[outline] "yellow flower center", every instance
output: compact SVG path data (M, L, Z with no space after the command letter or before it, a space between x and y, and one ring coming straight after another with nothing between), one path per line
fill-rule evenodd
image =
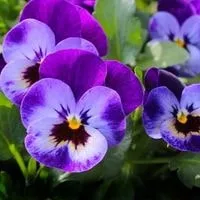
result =
M69 125L69 129L70 128L73 130L79 129L81 125L81 121L77 119L74 117L72 119L68 120Z
M185 124L187 123L188 119L186 115L182 113L180 113L177 115L177 119L180 123Z
M184 40L178 39L176 39L175 42L178 46L183 48L185 45L185 44Z

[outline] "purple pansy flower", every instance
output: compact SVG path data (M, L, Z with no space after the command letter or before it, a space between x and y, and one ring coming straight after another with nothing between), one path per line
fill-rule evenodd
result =
M80 6L86 9L91 13L94 11L94 8L96 0L67 0L72 3Z
M195 6L188 0L159 0L158 3L158 11L165 11L170 13L176 17L176 18L179 22L181 24L187 19L193 15L197 14ZM196 0L198 1L200 0Z
M175 67L179 72L180 76L194 76L200 73L200 34L199 35L200 29L200 16L196 15L193 16L189 18L184 22L182 26L180 26L178 22L174 16L169 13L165 12L158 12L150 19L149 26L149 32L152 39L151 43L152 42L159 41L170 41L174 42L179 46L186 49L189 53L190 57L186 63Z
M21 112L22 120L27 129L27 135L25 139L25 146L29 153L38 161L46 166L60 169L69 172L80 172L89 170L100 162L106 154L108 147L116 145L121 141L125 133L126 119L122 106L120 97L117 92L109 88L102 86L95 86L84 92L78 101L70 87L62 81L56 79L46 78L35 83L30 89L24 98L21 107ZM87 82L85 88L88 87Z
M146 73L145 80L145 84L147 88L147 94L143 112L143 121L144 127L146 131L149 136L155 139L164 139L168 144L177 149L184 151L200 152L200 137L199 133L200 129L200 95L198 95L200 90L200 84L194 84L189 86L185 86L173 75L163 70L152 68Z
M86 10L78 6L72 4L65 0L30 0L23 10L21 14L20 20L31 18L35 19L47 24L53 31L55 35L56 44L57 43L69 37L80 37L85 39L89 41L96 47L98 51L100 56L105 56L107 52L107 39L105 34L101 26L97 20Z

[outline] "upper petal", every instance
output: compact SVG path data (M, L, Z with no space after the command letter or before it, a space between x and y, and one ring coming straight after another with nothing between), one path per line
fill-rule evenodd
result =
M36 63L41 61L48 53L52 51L55 45L55 38L54 34L50 28L45 24L39 21L32 19L27 19L13 27L7 34L3 42L3 55L6 62L9 62L13 60L22 59L26 59L32 61Z
M69 38L68 38L64 40L63 40L56 45L55 50L56 51L60 50L73 49L78 49L88 51L97 55L99 55L98 51L94 45L95 44L93 44L87 40L83 39L84 38L75 37L71 37Z
M103 29L99 23L95 18L91 16L89 12L88 12L84 9L79 7L79 11L81 23L81 37L82 37L91 42L95 45L98 50L100 56L104 56L107 54L108 48L108 43L106 35Z
M174 16L169 13L165 12L157 12L157 13L153 15L149 22L149 32L152 39L163 39L167 40L172 38L173 40L173 37L179 35L180 27L178 23L178 22Z
M37 120L48 117L61 118L66 118L69 113L73 113L75 108L75 101L74 96L69 86L61 81L59 80L49 78L47 79L43 79L34 84L29 90L25 96L22 102L21 107L21 118L23 123L25 127L27 127L32 123Z
M143 90L142 86L140 82L133 72L126 66L119 62L115 61L106 61L107 69L107 73L105 85L113 89L118 93L121 98L121 99L126 116L127 115L134 111L136 108L142 104L143 96Z
M67 1L63 0L30 0L23 10L20 19L21 21L28 18L32 18L36 19L45 23L52 29L54 33L56 38L56 42L60 42L62 40L67 38L68 37L79 37L81 33L81 26L80 17L78 13L77 6L73 5Z
M161 134L160 130L161 124L165 121L174 117L173 114L178 108L179 110L179 103L177 99L173 93L166 87L162 86L154 89L150 92L147 99L145 105L144 103L143 118L143 123L146 131L149 136L153 138L158 139L162 137Z
M67 50L59 51L48 56L46 58L42 63L40 69L40 73L42 78L54 78L62 80L70 86L77 100L80 98L82 94L92 87L99 85L103 85L105 80L107 69L106 71L106 66L102 60L97 56L92 53L85 51L81 50L77 50Z
M195 15L187 19L184 23L181 28L182 36L183 34L186 39L186 43L187 41L188 43L193 45L198 46L200 47L200 17L199 15Z
M109 88L101 86L96 86L87 91L80 99L78 102L76 112L77 113L82 117L83 122L96 129L100 131L100 133L104 135L107 140L109 145L115 145L119 143L122 139L125 133L126 123L125 117L119 95L113 90Z
M159 0L158 3L158 10L161 11L165 11L170 13L176 17L180 24L181 24L187 19L191 16L196 13L196 10L194 5L192 5L190 1L180 0Z

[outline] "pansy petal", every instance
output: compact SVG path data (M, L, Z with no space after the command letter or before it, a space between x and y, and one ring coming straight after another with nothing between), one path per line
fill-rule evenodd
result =
M144 104L143 119L143 123L146 131L149 136L156 139L160 139L162 136L161 137L160 127L163 122L169 119L173 118L173 114L174 110L179 108L179 103L177 99L173 93L166 87L160 87L153 89L149 94L146 103Z
M174 75L172 73L168 72L165 70L160 70L156 68L152 68L148 70L145 76L145 84L146 92L148 92L148 93L154 88L162 86L166 86L170 91L172 91L177 98L179 100L180 100L182 92L184 88L184 84Z
M125 117L122 106L120 97L119 96L115 91L109 88L102 86L96 86L87 91L80 99L78 102L76 111L81 117L84 124L87 124L92 127L98 130L104 135L107 140L109 145L115 145L119 143L122 139L125 133L126 124Z
M178 23L178 22L174 16L169 13L165 12L159 12L155 14L154 14L150 20L149 25L149 32L152 39L161 39L166 40L173 39L173 37L179 34L180 27ZM163 23L164 22L166 23Z
M4 67L5 67L6 63L3 57L3 55L4 54L0 53L0 73Z
M97 55L99 55L98 51L94 45L90 42L82 38L76 37L71 37L66 39L61 41L61 42L56 45L55 50L56 51L60 50L73 49L77 49L84 50L88 51Z
M200 152L200 138L199 131L197 134L197 132L195 133L191 133L190 137L187 139L187 144L186 142L187 146L187 149L192 152Z
M181 28L182 35L184 35L184 38L185 36L187 42L193 45L198 46L200 47L200 17L199 15L195 15L187 19L184 23Z
M38 68L36 64L28 60L16 60L18 61L9 62L3 69L1 73L0 80L0 85L1 89L8 98L14 103L18 105L20 105L21 102L24 96L31 84L40 79L39 78Z
M106 61L107 69L108 70L105 85L115 90L120 95L124 110L126 115L130 114L133 111L139 106L141 105L143 98L143 91L142 86L140 82L133 72L126 66L116 61Z
M26 127L31 123L35 121L46 117L65 118L71 111L73 114L75 107L75 100L72 92L69 86L61 81L59 80L49 78L47 79L43 79L39 81L33 85L25 96L22 102L21 107L21 115L22 121L25 127Z
M94 44L98 51L100 56L105 56L107 53L108 47L108 43L107 38L103 29L99 23L95 18L91 16L91 14L84 9L80 7L79 6L79 11L81 22L81 37L93 43Z
M48 56L46 58L42 63L40 69L40 73L42 78L54 78L62 80L70 86L77 100L80 98L82 94L92 87L95 86L104 84L105 79L106 75L106 66L102 60L97 56L92 53L86 51L80 50L62 50L64 51L59 51Z
M158 3L158 11L165 11L170 13L176 17L180 24L181 24L187 19L191 16L195 14L196 13L196 9L195 9L194 5L191 4L190 1L180 0L159 0ZM200 0L196 0L198 1Z
M39 120L33 123L28 127L27 132L28 133L25 139L25 146L30 155L38 161L43 164L49 167L52 167L64 170L67 164L70 162L67 145L57 145L52 135L52 130L56 124L58 124L62 123L62 120L58 118L47 118L45 119Z
M33 18L43 22L47 24L53 31L55 35L57 43L68 37L80 37L81 31L81 26L80 17L76 6L64 0L30 0L23 10L20 19L21 21L28 18ZM43 36L42 39L44 38Z
M161 129L160 131L163 139L171 146L182 151L187 151L186 140L186 138L184 134L183 133L179 133L174 126L174 120L176 119L167 120L167 121L163 123L162 124L160 128Z
M181 104L181 108L183 109L192 108L190 109L191 111L196 110L200 108L200 84L192 84L192 85L185 87L185 88L182 93Z
M107 152L108 144L105 137L97 130L91 127L87 126L83 127L87 133L89 137L84 145L78 145L76 148L74 144L70 142L68 145L68 151L70 160L71 160L65 168L65 171L74 172L81 172L86 171L90 169L96 165L102 160L106 153Z
M49 27L45 24L39 21L32 19L28 19L18 24L8 32L4 40L3 45L3 55L6 62L9 62L13 60L21 59L25 59L36 62L40 62L49 52L51 52L55 45L55 38L54 34Z
M196 11L196 14L200 14L200 1L198 0L190 0L191 5L192 4Z
M190 58L187 61L183 66L181 66L182 68L180 70L185 72L185 74L190 74L188 75L194 76L198 75L200 72L200 64L199 66L200 60L200 49L192 45L187 45L187 48L190 54Z

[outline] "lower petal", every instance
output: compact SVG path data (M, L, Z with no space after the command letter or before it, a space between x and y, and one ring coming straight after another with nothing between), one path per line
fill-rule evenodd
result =
M70 142L68 145L68 152L70 160L70 162L66 165L65 170L65 171L72 172L81 172L89 170L99 163L104 157L107 151L108 146L106 138L97 130L88 126L84 126L85 130L89 135L89 137L87 141L84 145L78 145L76 148L74 144Z
M66 165L70 162L68 151L67 144L63 144L57 145L57 144L52 136L51 137L53 127L57 124L61 124L63 121L57 118L45 118L47 119L40 120L36 122L31 124L28 128L27 132L28 134L25 139L25 146L30 155L39 162L49 167L52 167L60 169L65 170Z

